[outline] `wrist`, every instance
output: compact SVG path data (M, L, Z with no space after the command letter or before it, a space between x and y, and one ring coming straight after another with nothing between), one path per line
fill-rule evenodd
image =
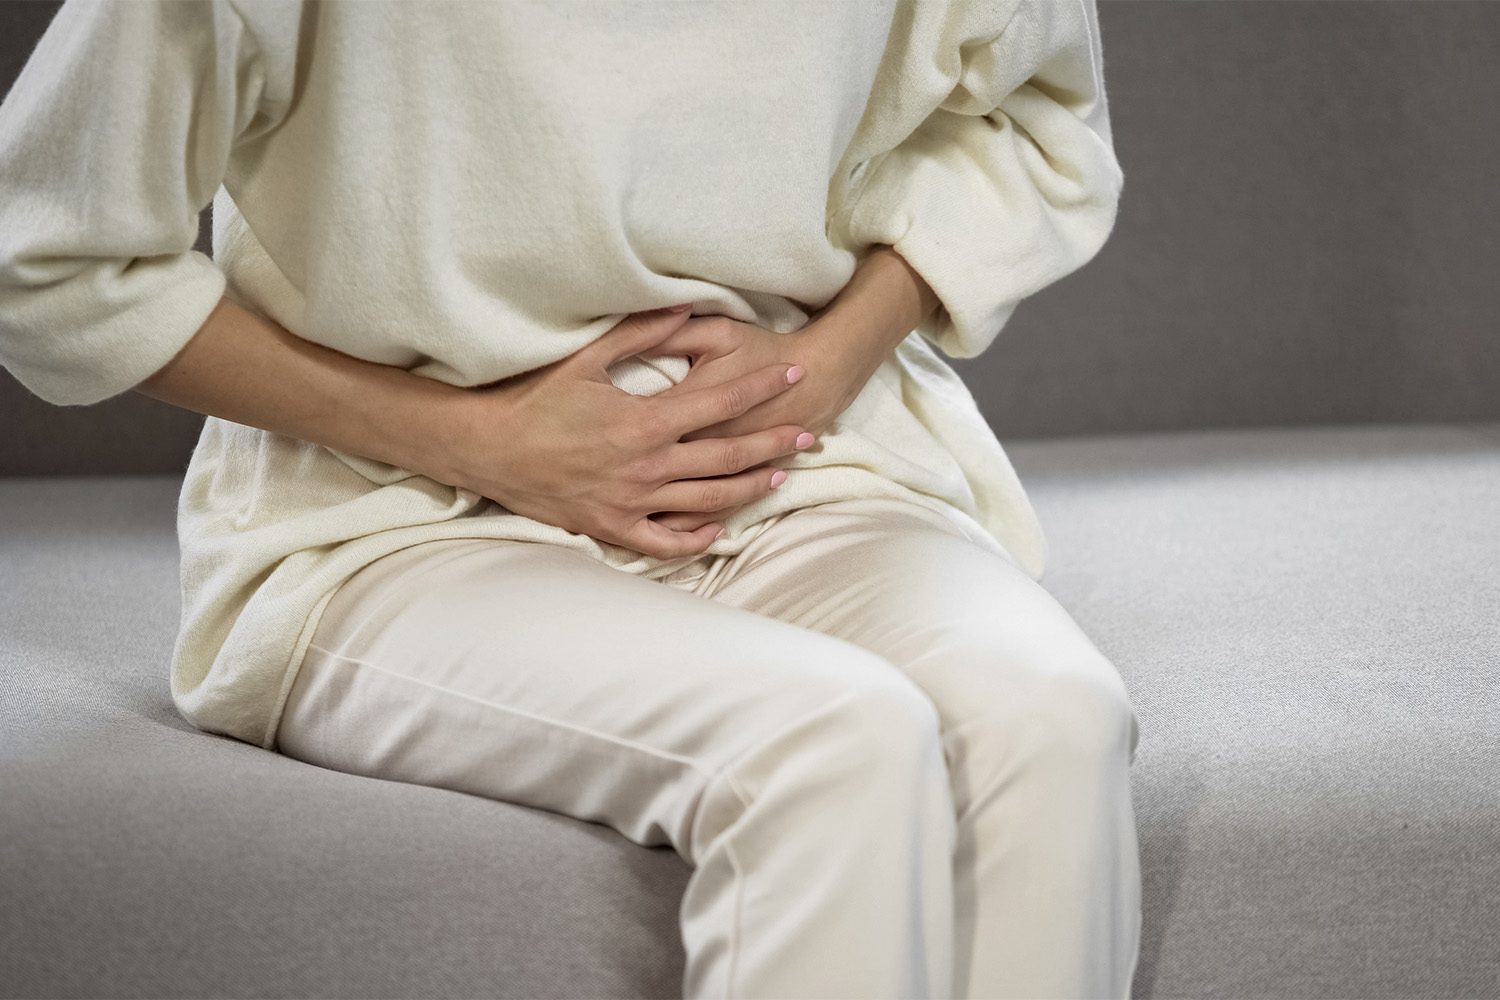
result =
M834 299L813 317L820 333L813 340L819 352L830 352L846 363L863 363L870 374L890 357L898 345L938 307L939 301L924 279L891 247L878 244L859 262L850 280Z
M413 374L399 367L375 365L375 386L363 385L344 411L350 418L351 451L418 473L449 485L462 485L455 480L462 474L453 464L448 443L462 438L462 425L472 393L462 388Z

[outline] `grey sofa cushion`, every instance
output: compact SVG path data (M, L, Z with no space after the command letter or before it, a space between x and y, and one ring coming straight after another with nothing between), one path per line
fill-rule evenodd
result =
M1500 996L1500 728L1496 724L1500 654L1500 423L1207 431L1007 443L1048 529L1053 558L1045 582L1127 677L1142 724L1133 785L1144 858L1145 923L1135 996ZM480 797L328 771L189 727L171 708L165 672L178 606L173 516L176 476L0 479L0 670L0 989L10 996L679 996L682 953L675 919L689 869L669 848L640 848L604 826Z

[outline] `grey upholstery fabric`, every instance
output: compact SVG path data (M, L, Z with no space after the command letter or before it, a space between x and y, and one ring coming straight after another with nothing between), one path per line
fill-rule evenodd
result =
M1124 673L1143 724L1133 781L1143 852L1145 923L1136 997L1500 997L1500 745L1500 575L1500 422L1464 424L1197 431L1009 443L1052 539L1052 565L1044 582ZM682 955L675 915L690 869L668 848L642 848L602 825L469 795L342 774L191 729L171 709L165 672L176 618L175 476L13 478L0 484L0 887L0 989L6 996L678 996Z

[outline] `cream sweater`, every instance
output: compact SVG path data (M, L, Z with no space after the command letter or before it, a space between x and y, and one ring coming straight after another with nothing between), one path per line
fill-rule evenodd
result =
M1111 146L1095 0L934 2L433 2L66 0L0 107L0 362L35 395L58 405L91 404L127 391L169 362L224 295L320 345L457 385L482 385L575 353L630 313L680 302L779 332L795 331L841 290L869 246L891 244L936 290L943 307L900 345L836 424L790 461L786 485L733 514L711 554L737 553L776 513L842 498L890 495L937 507L1040 581L1047 557L1043 532L1010 461L946 356L969 359L988 348L1022 299L1084 265L1110 235L1124 178ZM572 547L623 571L661 579L693 558L658 559L510 512L492 500L391 465L209 416L187 469L178 502L182 615L171 666L171 696L191 724L271 749L285 696L325 603L340 582L375 558L426 540L459 537L534 540ZM686 359L628 360L610 372L623 392L655 393L684 377ZM193 249L200 210L213 200L213 259Z

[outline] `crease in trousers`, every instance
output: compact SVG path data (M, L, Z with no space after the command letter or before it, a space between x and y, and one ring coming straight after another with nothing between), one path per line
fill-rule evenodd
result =
M1138 721L1120 673L1050 593L962 522L937 509L890 498L861 498L807 506L774 516L739 554L701 557L660 580L622 572L575 550L537 542L455 538L416 544L376 560L349 578L330 599L296 678L278 730L278 752L329 769L459 790L604 824L642 846L671 845L693 868L680 908L684 998L1127 998L1140 951L1140 863L1129 776L1138 740Z

